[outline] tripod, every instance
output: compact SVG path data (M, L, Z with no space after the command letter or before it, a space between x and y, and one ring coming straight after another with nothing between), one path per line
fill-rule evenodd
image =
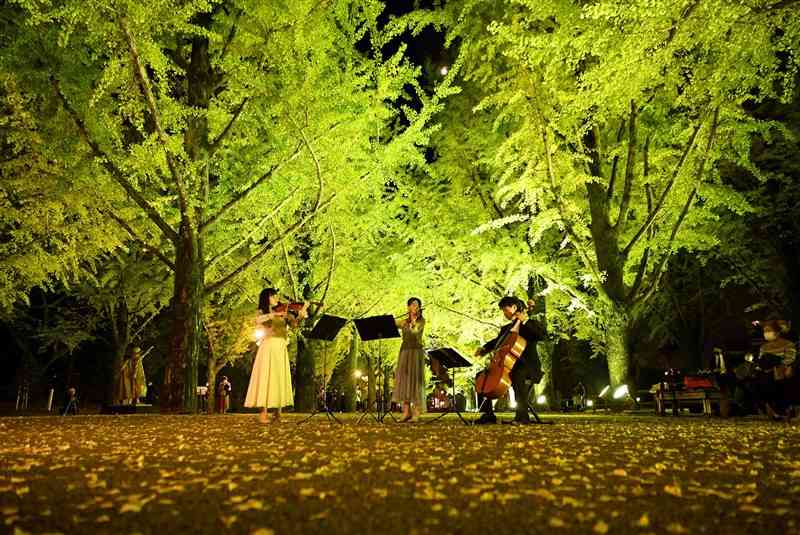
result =
M328 350L330 344L347 321L346 319L327 315L323 315L309 334L308 338L324 341L323 359L323 384L319 396L322 400L323 409L330 423L336 422L341 425L342 423L333 413L328 406L327 401L327 387L328 383L327 370ZM313 409L309 416L298 422L298 425L304 423L312 418L320 412L318 402Z
M438 360L441 366L451 371L451 397L452 401L445 411L435 418L424 423L432 423L439 420L449 413L455 412L465 426L471 424L466 420L458 409L456 401L455 380L455 372L457 368L468 367L472 365L456 351L450 348L442 348L428 352L430 358Z
M528 410L532 415L534 420L530 423L543 424L553 424L553 421L545 421L541 419L534 408L531 393L535 391L535 387L537 383L532 382L531 386L529 390L528 399Z
M372 413L368 404L356 423L359 424L368 415L372 417L377 423L382 423L387 415L391 417L396 422L398 421L391 412L391 402L389 402L389 408L386 407L386 394L387 384L386 371L383 365L383 359L384 347L382 339L380 338L378 356L376 366L376 398L374 404L375 410L375 414Z
M383 340L387 338L396 338L400 337L394 317L390 315L383 315L366 318L362 318L354 320L361 341L380 340L377 363L377 371L382 377L381 384L376 384L377 393L381 397L376 396L376 414L372 414L369 405L357 421L357 425L368 415L372 416L377 423L382 423L388 413L393 420L397 421L385 405L387 384L386 371L383 366Z

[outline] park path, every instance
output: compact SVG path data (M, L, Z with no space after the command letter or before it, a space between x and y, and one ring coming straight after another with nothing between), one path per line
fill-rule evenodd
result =
M343 425L330 425L322 414L300 426L297 414L278 425L260 426L253 415L185 416L134 415L0 418L0 531L23 533L159 534L190 533L302 534L307 533L480 533L490 535L513 533L800 533L800 426L761 421L617 416L557 417L555 425L518 427L500 425L467 428L454 419L430 425L357 423L347 416Z

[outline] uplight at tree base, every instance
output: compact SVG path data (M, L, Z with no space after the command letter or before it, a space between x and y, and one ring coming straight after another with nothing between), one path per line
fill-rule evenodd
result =
M623 384L615 389L613 396L614 399L620 399L628 395L629 394L629 390L627 385Z
M539 395L536 400L538 405L545 405L547 400L545 395Z

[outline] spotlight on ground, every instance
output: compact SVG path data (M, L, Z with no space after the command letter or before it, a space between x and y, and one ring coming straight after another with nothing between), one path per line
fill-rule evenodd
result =
M602 390L599 395L598 397L600 398L604 398L610 389L610 385L606 385Z
M615 389L613 396L614 399L620 399L628 395L629 393L628 386L624 384Z

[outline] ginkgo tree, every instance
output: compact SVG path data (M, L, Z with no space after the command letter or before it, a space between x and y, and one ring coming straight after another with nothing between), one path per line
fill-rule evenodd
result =
M723 1L611 2L586 3L563 0L532 2L513 0L501 3L480 1L447 5L427 18L446 27L450 44L459 48L459 58L451 71L483 91L475 110L490 113L494 129L502 133L487 157L496 183L494 196L516 197L514 218L496 221L499 225L527 220L534 230L529 238L533 247L542 247L539 238L554 230L581 264L581 279L575 289L590 297L596 317L593 336L608 360L611 381L615 386L628 381L631 359L629 342L636 319L654 294L671 255L679 249L700 250L715 247L721 238L716 222L722 210L738 214L750 209L744 198L721 181L716 163L724 158L749 167L749 144L753 132L767 132L775 125L754 120L742 111L743 103L770 98L783 101L791 96L797 68L792 51L797 42L798 25L789 2L728 3ZM475 120L487 121L483 112Z
M73 239L71 256L82 259L132 240L152 251L173 271L169 354L161 405L167 411L194 409L204 301L246 272L263 269L276 245L326 209L349 210L337 200L338 189L371 191L385 182L382 172L415 155L425 142L422 129L411 129L394 144L396 129L388 126L403 111L392 104L415 72L403 61L403 51L385 59L374 46L382 4L373 0L299 1L288 4L235 2L113 2L97 6L79 2L19 2L3 19L4 45L0 62L5 94L17 104L9 112L20 128L17 173L36 165L38 172L56 177L66 196L81 191L78 218L101 232L84 231L78 239L88 247L85 257ZM21 218L8 225L26 228L32 222Z

